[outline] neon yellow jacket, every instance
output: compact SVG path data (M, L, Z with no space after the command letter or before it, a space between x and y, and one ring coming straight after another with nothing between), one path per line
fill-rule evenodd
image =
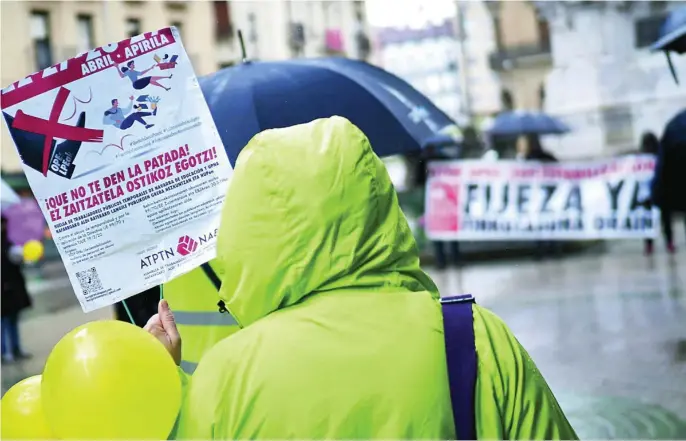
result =
M164 296L174 313L176 323L183 342L181 368L188 373L193 373L203 355L215 344L240 329L234 319L228 314L219 314L217 305L218 299L218 290L200 266L192 271L174 279L164 284ZM209 263L212 268L217 268L216 260Z
M190 381L178 422L177 439L447 439L455 437L448 387L439 295L435 284L420 268L417 248L384 165L372 151L364 134L344 118L335 117L284 129L266 131L256 136L240 154L225 202L218 244L218 259L223 279L220 295L243 329L216 344L202 359ZM557 439L577 438L542 376L507 327L492 313L476 305L473 314L479 365L475 404L478 438Z

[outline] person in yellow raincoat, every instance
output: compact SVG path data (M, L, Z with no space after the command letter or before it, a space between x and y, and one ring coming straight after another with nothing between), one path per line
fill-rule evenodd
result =
M235 332L239 329L235 321L229 314L220 314L217 307L218 297L218 290L220 283L214 269L217 265L217 261L211 261L191 271L164 284L164 297L174 312L175 320L180 335L184 342L180 367L187 373L192 374L203 355L215 344Z
M288 128L266 131L254 137L238 157L231 186L226 196L218 242L218 272L222 282L219 295L242 329L214 345L203 357L186 387L185 397L173 437L183 439L454 439L456 434L449 393L441 309L437 287L420 268L418 250L382 161L374 154L365 135L345 118L334 117ZM505 324L494 314L474 304L473 312L478 371L474 404L478 439L577 439L575 433L535 365ZM180 361L180 341L170 309L164 301L147 327Z

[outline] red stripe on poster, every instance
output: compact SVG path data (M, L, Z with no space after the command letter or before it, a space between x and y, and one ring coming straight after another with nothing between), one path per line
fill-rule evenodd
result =
M116 68L128 61L174 43L175 39L171 28L165 28L155 32L150 32L115 43L95 49L33 74L8 86L3 90L0 99L0 107L5 109L44 93L90 75L112 68Z

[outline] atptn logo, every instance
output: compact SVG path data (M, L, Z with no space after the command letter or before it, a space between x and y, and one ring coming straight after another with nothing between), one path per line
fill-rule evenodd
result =
M179 238L176 250L179 255L184 256L191 254L196 251L199 243L189 236L185 235Z
M171 247L154 252L141 258L140 265L141 269L157 265L157 264L187 256L192 254L197 251L198 247L216 241L217 229L214 229L194 238L187 235L181 236L178 240L176 248Z

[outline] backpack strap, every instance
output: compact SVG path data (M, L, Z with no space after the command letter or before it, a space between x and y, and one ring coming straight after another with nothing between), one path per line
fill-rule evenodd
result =
M201 265L202 270L212 283L218 292L221 287L221 281L218 276L209 263L205 263ZM222 299L217 304L219 313L225 313L230 314L225 305L225 303Z
M218 292L221 286L221 281L214 270L210 265L209 263L205 263L200 266L205 274L210 280Z
M476 440L476 429L474 405L476 379L477 375L477 358L473 325L472 305L476 302L472 294L441 298L448 376L453 417L455 426L457 440Z

